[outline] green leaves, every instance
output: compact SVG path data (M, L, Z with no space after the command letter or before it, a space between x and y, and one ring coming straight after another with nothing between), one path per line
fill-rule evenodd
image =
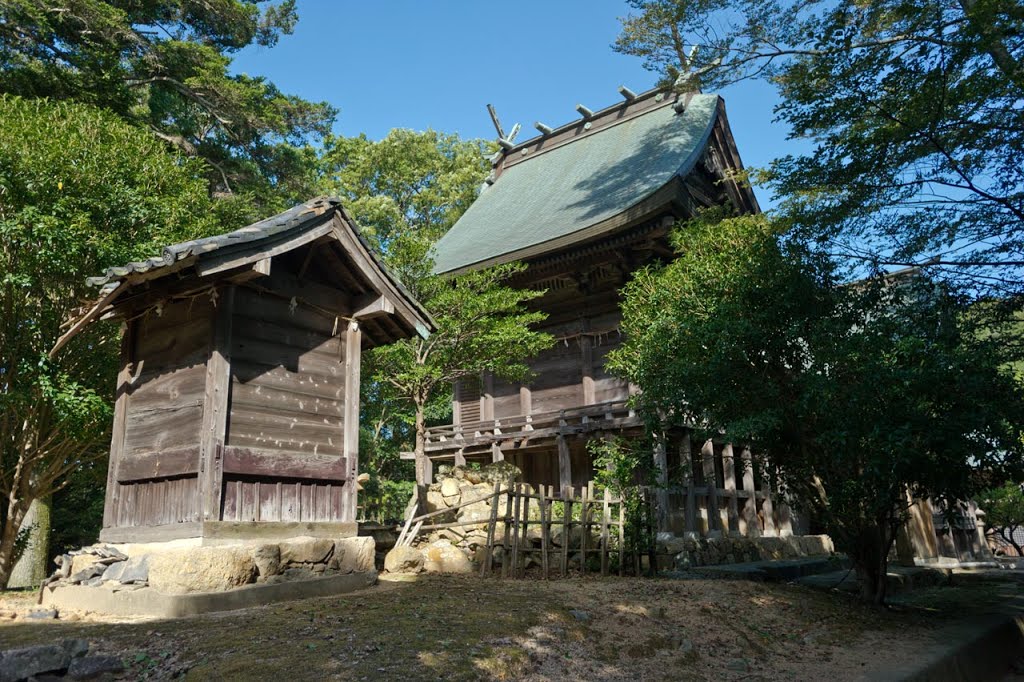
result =
M1024 92L1024 40L1019 3L1009 0L952 3L885 0L878 2L808 2L632 0L636 13L624 19L616 50L643 58L646 66L673 80L680 71L694 74L679 87L721 87L746 78L763 78L775 84L782 98L774 112L793 138L804 138L814 145L807 154L787 155L783 148L762 178L782 201L780 212L802 239L841 259L860 274L880 265L924 265L943 279L971 287L975 292L1021 293L1019 269L1024 263L1024 117L1019 104ZM691 64L689 46L700 46Z
M989 319L919 273L874 278L848 286L836 282L835 265L782 234L764 215L722 219L718 213L681 225L674 239L681 256L666 267L640 271L625 289L623 346L612 353L610 368L641 386L640 408L670 422L695 423L700 431L738 443L749 443L779 469L788 495L825 525L839 547L865 565L884 556L910 499L930 498L954 505L975 495L985 480L1018 479L1024 466L1024 394L1008 363L1014 353L988 325Z
M325 103L314 103L283 94L264 78L230 74L230 53L253 43L271 47L282 33L291 32L297 18L294 0L286 0L276 5L239 0L198 3L175 0L139 3L116 3L103 0L83 0L72 4L32 0L3 0L0 4L0 93L71 100L102 106L188 155L204 158L206 177L214 193L244 196L259 205L261 215L275 211L314 195L310 163L294 151L325 137L337 112Z

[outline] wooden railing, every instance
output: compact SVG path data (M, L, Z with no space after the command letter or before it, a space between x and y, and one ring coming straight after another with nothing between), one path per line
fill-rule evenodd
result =
M625 426L639 426L642 422L625 400L620 400L534 414L432 427L427 430L426 450L429 454L512 440L530 440L575 434L595 430L621 428Z

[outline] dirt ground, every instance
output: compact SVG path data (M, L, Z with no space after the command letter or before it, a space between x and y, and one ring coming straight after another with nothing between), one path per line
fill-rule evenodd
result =
M796 586L715 579L672 579L596 578L544 581L435 576L408 582L384 582L361 593L167 621L116 621L86 615L38 622L19 619L0 624L0 649L73 637L89 639L95 652L114 653L126 662L125 679L250 680L394 679L605 680L850 680L878 674L913 659L924 648L941 640L943 626L984 613L1024 594L1019 583L987 582L919 590L885 610L863 606L847 595ZM0 596L0 608L24 608L28 596Z

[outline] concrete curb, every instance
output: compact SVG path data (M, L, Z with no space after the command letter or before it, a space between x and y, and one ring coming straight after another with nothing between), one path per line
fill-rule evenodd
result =
M982 621L954 626L942 632L944 643L926 649L915 662L896 668L866 674L865 679L880 682L898 681L907 682L979 682L1001 679L1006 675L1012 662L1024 654L1024 617L1011 615L997 615Z
M44 589L43 606L60 610L88 611L118 616L142 616L172 618L212 612L234 610L299 599L340 595L373 585L377 579L376 571L319 578L301 581L250 585L224 592L175 595L164 594L147 587L139 590L114 592L100 587L89 587L77 585L61 586L52 591Z

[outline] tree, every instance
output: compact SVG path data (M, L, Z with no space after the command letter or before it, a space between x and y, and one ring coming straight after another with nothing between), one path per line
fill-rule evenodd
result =
M532 331L531 327L547 317L544 313L528 311L524 304L544 293L510 287L504 281L525 268L520 264L506 264L461 275L450 280L435 276L425 278L420 283L421 294L437 325L436 331L427 339L414 338L375 350L375 380L392 386L397 394L414 407L415 451L418 468L425 464L426 408L441 389L447 390L458 379L479 375L486 371L509 380L520 380L528 374L530 368L522 361L551 345L552 337L548 334Z
M750 445L778 472L780 486L795 504L819 519L856 567L865 600L884 602L887 556L910 501L928 498L954 506L980 492L981 481L1013 477L1024 461L1024 394L1006 364L1006 348L991 335L979 334L964 302L920 273L875 277L850 285L839 281L834 263L782 234L779 226L763 216L724 218L721 210L680 228L674 235L675 249L684 256L666 266L641 269L625 289L623 346L612 354L610 367L640 386L639 406L646 414L695 425L707 434Z
M314 151L307 146L327 135L336 112L326 103L313 103L283 93L265 78L230 73L231 54L249 45L274 46L282 33L290 33L297 20L294 0L271 4L251 0L122 2L117 0L79 0L72 3L49 0L0 0L0 92L32 97L73 100L107 108L129 122L148 129L182 153L204 159L213 192L247 194L259 204L261 215L309 198L314 181Z
M47 354L78 307L96 296L84 286L87 274L154 254L165 243L203 236L243 222L246 207L234 201L214 201L209 198L201 162L168 154L164 144L148 133L128 125L110 113L84 105L0 96L0 315L0 525L0 589L6 585L22 520L32 501L52 494L66 484L68 472L106 454L117 357L117 329L105 324L93 325L51 359Z
M375 426L369 450L377 457L377 471L384 472L387 460L397 461L399 448L411 439L422 462L427 421L450 415L450 386L456 379L489 370L511 379L523 377L527 369L521 361L550 343L549 336L529 331L544 316L526 310L523 305L540 294L506 287L504 281L521 267L510 265L450 279L432 274L431 248L472 203L490 167L485 156L490 149L479 141L462 141L457 136L430 131L394 130L378 143L364 137L328 139L324 154L324 173L331 191L340 195L376 251L434 316L439 328L429 339L411 339L370 353L366 359L363 412Z
M781 96L775 117L789 127L790 137L811 140L814 150L802 155L781 155L761 177L781 199L780 211L803 237L865 271L876 265L918 265L979 290L1020 293L1024 260L1024 110L1018 105L1024 95L1024 8L1013 0L830 2L794 2L751 0L630 0L636 12L625 19L614 49L643 58L646 66L682 87L722 87L745 78L764 78L775 84Z
M985 520L988 533L997 534L1006 542L1015 548L1018 556L1024 557L1024 549L1015 533L1024 526L1024 491L1019 484L1008 481L1003 486L987 490L979 496L979 506L985 511Z

